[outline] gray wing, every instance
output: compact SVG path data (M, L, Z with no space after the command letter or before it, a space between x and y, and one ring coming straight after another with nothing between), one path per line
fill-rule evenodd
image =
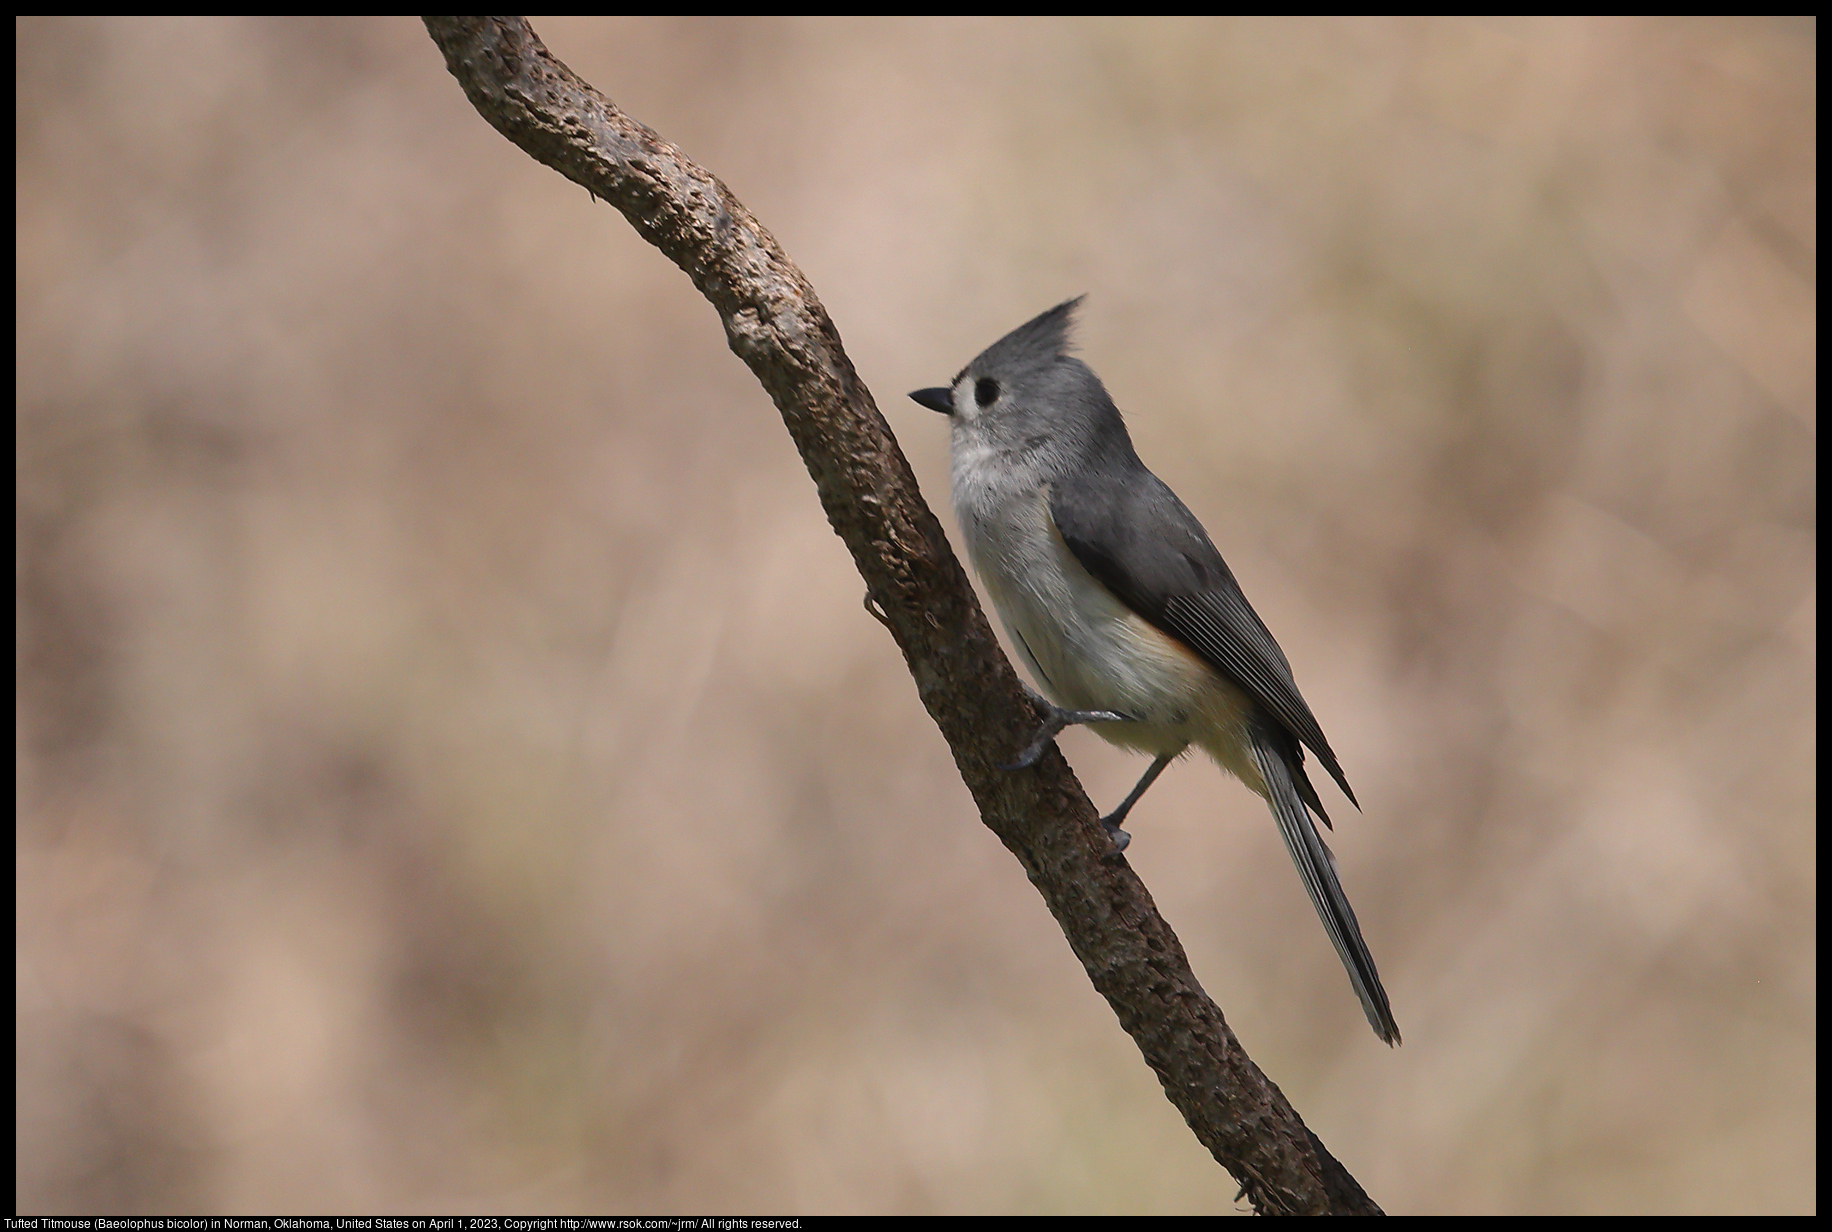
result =
M1058 481L1051 490L1051 515L1068 548L1087 571L1153 625L1184 643L1246 691L1291 737L1291 763L1299 796L1329 823L1302 768L1297 741L1309 747L1352 803L1360 807L1318 723L1296 687L1290 665L1197 520L1168 487L1141 466L1129 476L1093 474Z

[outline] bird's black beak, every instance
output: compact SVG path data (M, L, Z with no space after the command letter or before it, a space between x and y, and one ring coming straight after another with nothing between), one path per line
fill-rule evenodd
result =
M951 388L943 387L935 387L915 391L909 394L911 399L926 408L939 413L951 415L953 411Z

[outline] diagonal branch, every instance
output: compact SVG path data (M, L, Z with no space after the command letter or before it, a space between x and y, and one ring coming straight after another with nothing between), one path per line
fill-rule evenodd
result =
M845 353L836 329L803 274L725 185L651 130L630 118L550 53L522 18L428 17L425 25L475 108L514 145L617 207L641 235L682 268L718 312L733 351L748 364L779 410L816 486L823 507L866 582L868 598L901 648L923 703L943 734L987 825L1024 866L1082 963L1198 1138L1232 1174L1260 1213L1380 1213L1245 1053L1190 969L1182 947L1130 866L1115 854L1076 778L1053 747L1032 771L1000 772L1040 721L984 618L962 569L885 421Z

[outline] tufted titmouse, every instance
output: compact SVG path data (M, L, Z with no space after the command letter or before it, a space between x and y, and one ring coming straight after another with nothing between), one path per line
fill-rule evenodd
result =
M1108 741L1156 758L1129 795L1103 822L1119 850L1130 840L1120 823L1164 768L1194 743L1265 800L1377 1036L1392 1045L1401 1040L1382 985L1328 850L1309 813L1330 824L1303 765L1306 744L1352 803L1354 796L1322 731L1297 689L1290 666L1194 515L1137 457L1121 415L1095 373L1066 351L1076 298L1039 315L986 349L946 386L915 391L913 400L951 418L952 497L971 559L1026 664L1054 703L1042 701L1049 718L1010 770L1032 765L1064 726L1085 722Z

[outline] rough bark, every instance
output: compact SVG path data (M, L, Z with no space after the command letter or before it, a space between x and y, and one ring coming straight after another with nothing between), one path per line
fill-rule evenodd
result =
M866 584L868 601L901 648L922 701L948 743L986 824L1023 865L1083 965L1200 1141L1235 1178L1259 1213L1381 1213L1245 1053L1190 969L1181 944L1124 858L1114 854L1091 803L1054 747L1030 771L1002 772L1039 722L885 420L844 352L838 332L803 274L723 183L619 108L553 57L522 18L427 17L426 26L471 102L487 121L525 152L617 207L642 236L682 268L719 314L731 346L770 394L805 462L829 521L849 549Z

